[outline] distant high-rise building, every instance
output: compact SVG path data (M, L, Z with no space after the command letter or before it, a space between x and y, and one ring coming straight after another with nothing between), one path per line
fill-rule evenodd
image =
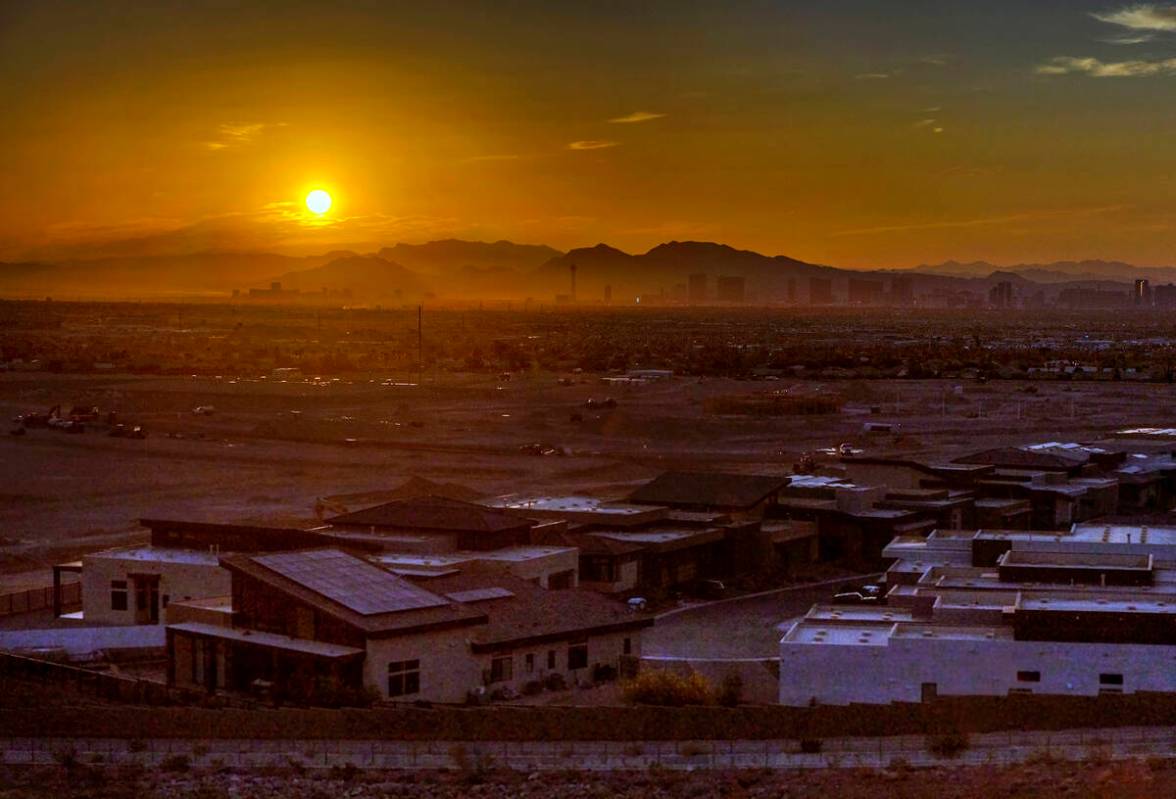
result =
M1156 286L1153 291L1153 298L1155 307L1160 308L1176 308L1176 285L1170 283Z
M604 285L604 304L610 304L612 299L612 285Z
M809 301L811 305L833 305L833 283L831 279L814 277L810 279L810 286Z
M787 281L787 300L791 303L795 303L797 300L797 287L795 278L789 278Z
M707 299L707 290L708 278L707 274L697 273L695 274L690 274L688 278L688 300L691 305L701 305L706 303Z
M1138 279L1134 280L1133 295L1134 304L1139 307L1151 307L1153 303L1152 291L1148 279Z
M1013 284L1009 281L1000 281L989 289L989 305L995 308L1004 309L1013 307Z
M851 305L878 305L883 295L883 282L859 278L848 278L848 300Z
M890 300L891 304L899 306L908 306L914 304L914 281L912 277L908 275L896 275L891 279L890 296Z
M716 294L719 302L740 304L744 302L746 289L745 278L741 276L718 276L716 284Z

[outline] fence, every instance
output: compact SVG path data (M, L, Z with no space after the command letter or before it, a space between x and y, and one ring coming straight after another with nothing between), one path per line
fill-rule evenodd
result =
M134 704L165 705L196 701L204 695L199 693L171 687L157 682L85 669L63 663L0 652L0 676L51 684L66 696L90 697Z
M0 595L0 617L35 611L53 607L53 586L40 587ZM81 609L81 581L61 584L62 611L68 611Z

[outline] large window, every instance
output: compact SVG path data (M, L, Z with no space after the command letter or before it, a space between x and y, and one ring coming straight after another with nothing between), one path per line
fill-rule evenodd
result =
M420 693L420 663L418 659L404 661L390 662L388 668L388 697L398 697L412 695Z
M574 670L586 668L588 664L588 650L587 639L581 639L581 640L570 642L568 648L568 670Z
M111 609L117 611L124 611L128 609L128 585L126 580L115 580L111 582Z
M510 655L494 657L491 662L490 677L490 683L509 681L513 679L513 659Z
M1041 675L1040 671L1017 671L1017 678L1018 682L1040 683L1041 679Z
M1123 686L1124 682L1123 674L1119 673L1101 673L1099 676L1099 682L1101 686L1108 686L1119 687Z

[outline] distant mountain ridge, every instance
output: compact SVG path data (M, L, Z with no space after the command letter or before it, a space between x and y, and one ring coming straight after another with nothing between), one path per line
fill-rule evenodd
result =
M524 299L551 302L558 295L571 295L574 265L576 298L581 302L602 302L607 293L616 304L631 304L639 297L684 301L692 275L701 275L708 300L715 300L719 278L741 279L748 303L807 302L826 289L841 302L855 294L870 297L902 290L919 294L963 292L983 296L996 282L1011 281L1025 297L1039 293L1051 300L1068 288L1126 291L1135 278L1148 278L1153 284L1176 282L1176 267L1138 267L1122 262L1097 260L999 266L984 262L949 262L906 269L857 270L806 262L783 255L770 256L720 243L701 241L669 241L641 253L628 253L604 243L565 252L543 245L446 239L418 244L400 243L365 254L343 249L304 258L265 252L206 252L175 256L153 255L45 262L0 263L0 296L147 297L184 296L223 296L280 281L284 288L310 293L350 291L354 301Z
M1139 277L1154 282L1176 282L1176 266L1142 267L1119 261L1083 260L998 266L982 261L966 263L950 261L934 265L923 265L904 271L916 273L972 278L987 276L997 271L1019 275L1040 283L1052 283L1085 280L1132 282Z

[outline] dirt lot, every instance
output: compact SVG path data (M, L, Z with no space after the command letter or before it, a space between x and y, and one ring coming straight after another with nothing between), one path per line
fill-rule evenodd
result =
M8 799L40 799L44 797L151 797L217 799L262 797L312 799L346 796L363 797L548 797L599 799L606 797L638 797L642 799L728 797L732 799L835 797L842 799L875 799L880 796L916 799L956 799L988 797L1030 798L1152 799L1176 795L1176 771L1171 760L1142 762L1092 763L1045 762L1018 766L919 770L900 767L884 771L740 772L541 773L479 772L336 774L311 775L285 774L261 775L169 773L151 774L132 769L104 769L83 765L66 768L13 768L0 772L0 795Z
M391 489L410 476L463 484L483 493L574 491L617 497L666 468L730 469L752 472L789 472L800 452L852 442L869 452L945 457L996 444L1051 440L1096 440L1124 426L1167 426L1176 386L1126 382L996 381L985 384L953 381L752 381L686 378L630 386L604 385L597 376L526 373L510 378L438 373L417 386L383 375L282 382L257 376L165 377L86 376L33 373L0 373L0 413L6 418L58 404L92 404L149 429L147 440L112 439L101 424L78 436L42 429L0 440L0 571L27 585L52 562L133 536L137 517L179 516L212 521L306 522L316 497ZM709 398L777 392L833 392L843 400L842 412L833 415L765 417L711 415L703 408ZM901 423L899 435L863 435L866 420ZM533 443L558 452L538 457L519 451ZM615 398L615 409L588 408L588 399ZM214 405L213 416L192 414L197 405Z

